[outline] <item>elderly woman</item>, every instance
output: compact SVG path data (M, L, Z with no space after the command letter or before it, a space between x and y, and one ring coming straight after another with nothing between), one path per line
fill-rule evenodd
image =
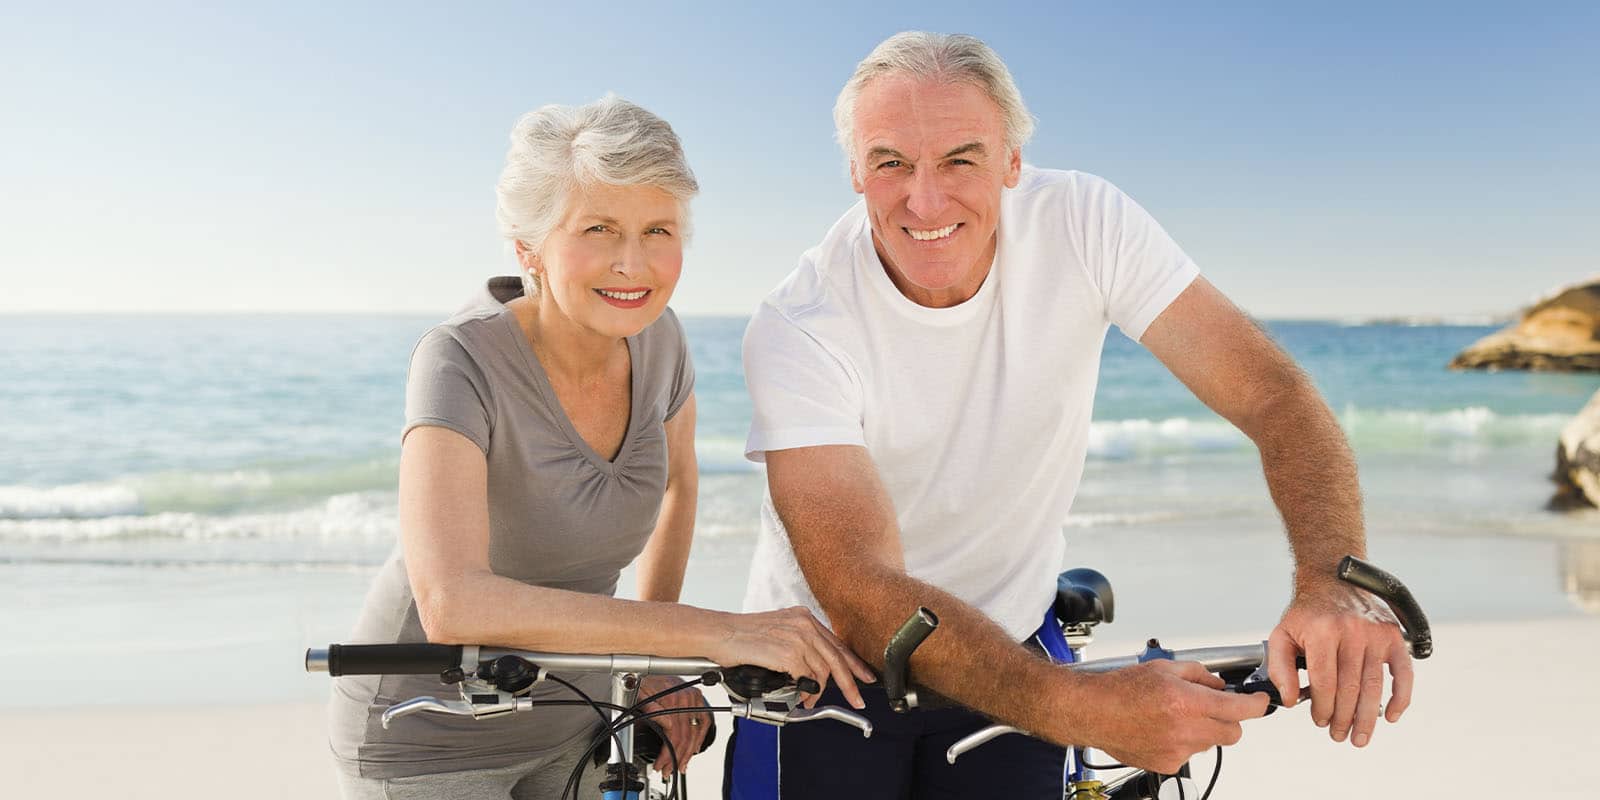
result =
M694 375L682 327L667 305L681 272L690 198L699 188L667 123L635 104L610 96L581 108L546 106L519 120L498 188L498 219L522 269L519 277L493 278L462 312L425 334L411 356L399 484L400 546L376 578L356 626L353 641L472 643L533 650L707 657L723 664L750 663L835 683L859 703L852 675L871 681L869 669L804 609L741 616L677 604L691 540L696 500ZM393 701L438 692L437 680L425 677L341 678L332 705L332 743L346 797L557 797L599 724L590 707L556 707L484 721L418 714L384 731L378 717ZM661 717L680 758L696 752L707 728L700 714ZM638 601L613 598L620 571L637 557ZM578 684L593 696L605 697L607 677L594 675ZM668 696L673 705L704 705L697 691ZM541 682L534 697L571 698ZM643 689L651 693L676 681L653 679Z

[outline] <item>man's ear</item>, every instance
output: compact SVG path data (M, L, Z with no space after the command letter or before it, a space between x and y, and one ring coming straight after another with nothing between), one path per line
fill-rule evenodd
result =
M1005 188L1015 188L1018 184L1020 180L1020 170L1022 162L1021 157L1021 148L1018 147L1011 150L1004 182Z
M852 158L849 164L849 170L852 189L856 194L864 194L864 186L861 181L858 171L858 163Z

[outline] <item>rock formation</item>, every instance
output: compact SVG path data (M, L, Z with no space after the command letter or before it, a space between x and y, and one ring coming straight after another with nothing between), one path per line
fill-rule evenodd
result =
M1600 392L1597 392L1573 420L1564 427L1557 447L1555 472L1552 477L1558 485L1557 495L1552 500L1552 505L1561 509L1587 505L1600 505Z
M1519 322L1478 341L1456 356L1449 365L1451 369L1521 369L1545 371L1600 371L1600 278L1561 290L1525 310Z

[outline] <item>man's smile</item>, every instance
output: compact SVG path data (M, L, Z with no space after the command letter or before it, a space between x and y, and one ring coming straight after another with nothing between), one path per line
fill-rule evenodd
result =
M901 226L913 239L920 241L932 241L944 239L952 235L959 228L965 223L954 223L942 228L927 230L920 230Z

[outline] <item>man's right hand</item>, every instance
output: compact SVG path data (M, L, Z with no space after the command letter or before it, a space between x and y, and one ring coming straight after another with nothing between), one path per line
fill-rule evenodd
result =
M1073 730L1064 730L1061 739L1088 745L1104 751L1123 764L1165 774L1175 774L1192 756L1220 745L1235 745L1242 737L1241 721L1266 715L1269 704L1267 695L1259 693L1246 695L1221 691L1225 682L1196 663L1159 660L1105 673L1074 675L1086 681L1081 696L1088 701L1087 712L1074 721Z

